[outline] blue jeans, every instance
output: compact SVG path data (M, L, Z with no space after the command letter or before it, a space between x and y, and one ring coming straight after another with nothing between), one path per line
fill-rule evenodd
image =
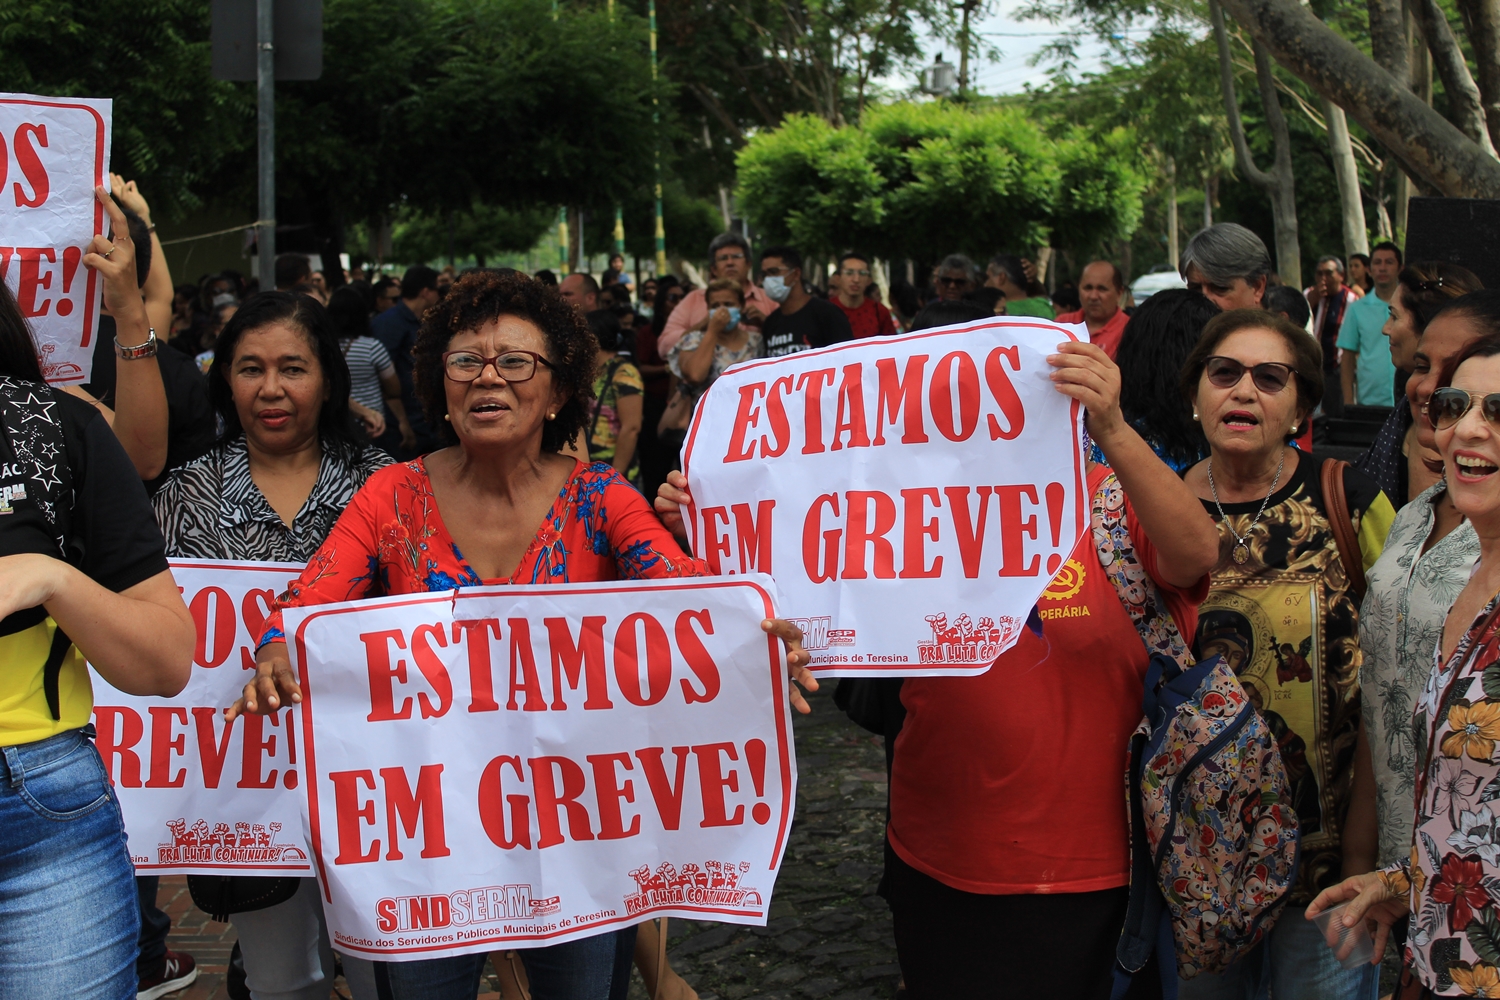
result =
M552 946L517 950L527 971L532 1000L625 1000L628 991L636 930L632 927ZM400 963L377 963L376 974L381 1000L475 1000L487 954L476 954Z
M133 1000L136 993L140 905L121 815L94 743L92 725L29 744L4 748L0 766L0 997L33 1000Z
M1303 905L1288 905L1260 944L1222 973L1180 981L1180 1000L1279 1000L1378 1000L1380 965L1365 965L1350 971L1340 965L1314 923L1303 918Z

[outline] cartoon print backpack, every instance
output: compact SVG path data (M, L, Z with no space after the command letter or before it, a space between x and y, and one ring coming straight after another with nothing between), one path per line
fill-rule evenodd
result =
M1101 563L1152 656L1145 682L1144 719L1131 738L1127 781L1132 835L1130 901L1117 955L1115 998L1124 997L1133 975L1157 952L1167 998L1176 997L1176 979L1221 971L1252 948L1272 925L1294 885L1298 848L1298 820L1287 797L1287 779L1273 737L1226 662L1216 656L1195 664L1179 630L1136 554L1125 523L1123 489L1111 473L1093 499L1093 531Z

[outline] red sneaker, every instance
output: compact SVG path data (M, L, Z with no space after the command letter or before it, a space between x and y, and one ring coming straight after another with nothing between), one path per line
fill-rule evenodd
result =
M154 1000L187 987L195 981L198 974L194 958L190 955L168 950L161 971L157 976L139 979L136 1000Z

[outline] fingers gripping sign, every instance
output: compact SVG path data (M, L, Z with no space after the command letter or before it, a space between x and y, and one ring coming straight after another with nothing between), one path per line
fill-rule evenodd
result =
M232 721L241 714L267 715L275 712L285 705L299 704L302 700L302 692L291 666L285 643L271 642L261 647L256 653L256 675L244 687L242 696L224 712L226 721Z

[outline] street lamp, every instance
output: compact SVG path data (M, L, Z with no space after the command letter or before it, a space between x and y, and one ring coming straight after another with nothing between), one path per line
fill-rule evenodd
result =
M942 54L938 54L933 64L922 71L920 81L920 90L924 93L935 96L948 96L955 91L957 84L957 73L954 66L944 61Z

